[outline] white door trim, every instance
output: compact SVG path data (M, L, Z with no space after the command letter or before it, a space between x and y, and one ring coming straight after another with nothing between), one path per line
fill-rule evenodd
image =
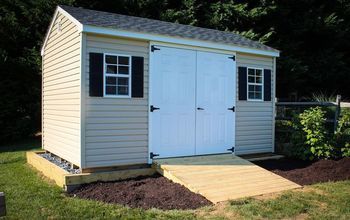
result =
M152 163L152 159L150 158L150 154L152 151L153 150L152 145L152 134L151 130L152 126L150 110L150 106L152 102L152 84L151 75L153 72L153 56L152 58L153 53L151 50L151 46L153 45L150 41L148 50L149 58L149 69L148 78L149 82L148 91L148 109L147 107L148 115L148 153L147 155L148 159L148 163L150 164Z

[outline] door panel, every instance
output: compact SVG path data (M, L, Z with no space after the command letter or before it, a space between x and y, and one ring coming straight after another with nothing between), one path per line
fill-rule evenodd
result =
M227 149L233 147L235 140L234 130L235 124L235 113L227 108L232 108L235 104L235 93L236 89L235 76L236 69L235 62L227 55L197 51L197 69L196 92L196 102L197 108L202 108L203 110L196 110L196 154L227 153Z
M186 156L195 154L195 99L196 51L156 46L160 49L152 53L152 71L150 75L152 87L151 90L151 105L161 109L150 112L151 128L152 151L162 157Z

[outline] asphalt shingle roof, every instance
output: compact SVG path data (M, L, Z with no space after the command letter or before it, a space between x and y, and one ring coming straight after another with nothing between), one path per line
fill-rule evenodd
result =
M168 22L145 18L123 15L112 13L79 8L61 5L63 6L59 6L67 12L77 20L84 25L88 25L136 32L154 34L198 40L216 43L221 43L269 51L277 52L279 51L255 41L250 40L240 35L234 33L186 25Z

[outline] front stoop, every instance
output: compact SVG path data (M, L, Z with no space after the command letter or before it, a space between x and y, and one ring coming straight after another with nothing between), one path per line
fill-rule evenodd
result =
M228 200L260 195L298 188L302 186L275 174L248 161L232 154L223 154L217 155L199 156L178 158L160 159L154 160L153 166L160 174L173 181L183 185L193 192L201 194L209 200L214 203L220 202Z

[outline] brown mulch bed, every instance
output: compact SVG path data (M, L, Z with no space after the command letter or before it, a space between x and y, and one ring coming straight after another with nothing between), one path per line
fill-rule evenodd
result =
M173 182L159 175L151 176L113 182L101 182L85 185L71 193L71 195L86 199L96 200L109 203L115 203L128 206L134 208L142 208L147 209L152 208L156 208L164 210L177 209L195 209L212 204L212 203L199 194L196 194L179 184Z
M350 179L350 158L344 158L339 160L321 160L314 162L305 161L292 159L268 160L264 161L259 161L253 162L256 164L279 175L288 179L301 185L308 185L316 183L332 181L346 180Z

